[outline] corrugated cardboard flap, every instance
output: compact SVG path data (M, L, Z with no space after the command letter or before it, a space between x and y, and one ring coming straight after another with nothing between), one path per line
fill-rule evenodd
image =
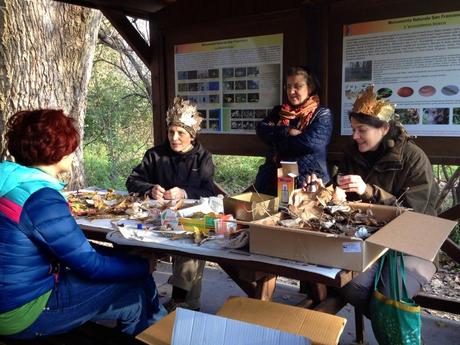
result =
M241 297L230 297L217 313L217 315L233 319L252 323L307 337L311 339L314 345L337 345L346 323L346 319L338 316L292 306ZM176 312L173 312L136 336L136 338L150 345L170 345Z
M341 317L320 312L272 302L264 301L242 297L230 297L216 314L225 317L235 319L296 334L302 335L311 339L312 343L316 345L327 345L338 344L338 342L346 323L346 319Z
M170 345L174 324L176 314L174 310L173 312L169 314L136 336L136 339L140 340L147 344L154 345Z
M393 220L365 241L399 251L400 252L422 258L431 261L433 261L439 249L456 224L456 222L436 217L414 212L407 211Z
M249 344L284 345L288 344L297 345L312 345L311 340L302 335L284 331L256 324L224 317L185 309L178 308L176 311L176 316L172 340L172 345L187 345L210 344L214 345L237 344Z

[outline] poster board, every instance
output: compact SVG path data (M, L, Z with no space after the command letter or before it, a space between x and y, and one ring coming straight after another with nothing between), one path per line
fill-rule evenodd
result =
M161 22L164 40L160 48L164 48L164 66L160 66L159 71L164 73L164 79L153 77L154 85L160 90L164 90L165 97L160 100L164 103L165 109L172 102L176 92L175 46L199 42L210 42L262 36L282 34L282 75L284 75L288 67L311 62L307 58L307 47L313 47L317 40L309 40L309 45L299 44L299 37L307 37L307 28L317 22L311 20L305 26L304 13L296 7L301 3L283 3L273 0L268 0L261 6L231 6L227 3L215 2L215 6L200 8L200 16L189 16L190 6L183 3L184 12L177 13L173 16L161 16ZM223 154L261 156L266 154L267 146L254 133L242 132L221 132L200 130L199 141L214 154ZM157 118L157 126L154 133L156 142L163 142L166 138L166 132L165 119L163 113ZM184 23L185 19L193 20L193 25ZM320 60L322 54L314 55ZM233 12L237 10L238 16ZM204 17L210 19L204 21ZM309 49L317 51L320 49Z
M342 70L341 105L341 135L351 135L351 130L348 115L354 101L361 90L372 84L380 97L396 104L396 112L410 134L420 137L428 136L435 137L460 137L460 11L452 11L356 23L343 25Z
M327 89L327 104L334 113L334 128L332 140L328 147L328 161L332 164L338 164L343 159L343 149L352 142L350 135L342 133L343 112L342 108L343 70L343 54L344 26L349 25L419 16L426 16L438 13L447 13L460 11L460 2L456 0L439 0L435 2L422 2L415 0L397 0L397 7L393 1L383 1L379 0L366 2L361 2L357 7L355 0L346 0L328 4L328 11L323 14L323 20L327 20L328 42L327 40L328 62ZM460 154L458 147L460 140L459 136L431 136L419 135L414 138L415 143L426 153L432 164L460 164Z
M227 134L254 134L257 122L263 119L274 106L281 103L283 54L283 33L275 34L235 38L222 40L180 44L174 46L174 54L175 94L196 104L204 119L202 123L203 133Z

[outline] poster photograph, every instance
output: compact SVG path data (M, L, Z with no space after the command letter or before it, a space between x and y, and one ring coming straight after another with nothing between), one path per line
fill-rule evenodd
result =
M257 122L264 118L269 110L281 103L282 91L281 83L282 69L283 35L278 34L205 42L176 45L174 57L175 63L175 94L189 100L197 105L198 109L205 119L202 123L204 132L231 134L254 134Z
M351 131L348 115L354 101L361 90L372 84L380 97L396 104L396 113L411 135L422 136L460 136L460 11L359 23L344 25L343 32L342 88L341 117L341 135L350 135Z

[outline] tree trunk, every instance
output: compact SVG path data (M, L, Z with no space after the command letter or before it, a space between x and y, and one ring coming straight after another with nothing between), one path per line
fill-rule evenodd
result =
M0 0L0 146L0 161L9 158L5 145L4 130L6 122L11 115L20 110L28 109L47 108L63 109L66 114L76 119L82 138L86 104L87 86L91 73L92 63L101 16L101 12L77 6L64 4L49 0ZM76 152L69 189L82 188L85 183L83 163L82 144Z

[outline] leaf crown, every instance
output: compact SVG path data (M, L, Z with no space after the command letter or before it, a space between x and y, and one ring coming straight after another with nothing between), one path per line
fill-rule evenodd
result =
M191 104L190 101L184 99L180 97L175 97L173 103L167 111L166 118L166 122L168 127L174 125L181 127L188 131L194 138L201 127L201 123L203 119L200 115L201 115L197 110L196 106Z
M374 86L370 85L363 91L359 94L355 101L353 105L352 112L355 113L359 113L375 117L384 122L388 122L394 119L395 109L395 105L385 100L379 99L374 91Z

